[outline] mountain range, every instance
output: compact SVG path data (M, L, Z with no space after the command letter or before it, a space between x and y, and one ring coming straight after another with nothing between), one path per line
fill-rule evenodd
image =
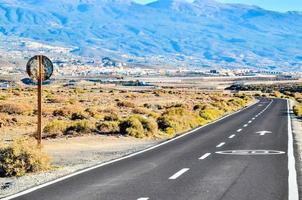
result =
M135 3L130 0L0 0L0 36L7 39L11 37L28 39L50 45L57 45L70 48L71 53L79 56L97 58L108 56L129 63L138 63L153 66L175 66L229 68L244 68L286 71L302 71L302 13L293 11L284 13L269 11L258 7L239 4L226 4L211 0L196 0L192 3L182 0L162 0L144 5Z

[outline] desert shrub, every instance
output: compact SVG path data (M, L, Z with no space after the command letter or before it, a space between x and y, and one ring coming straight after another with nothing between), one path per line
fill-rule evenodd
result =
M85 92L85 90L81 88L75 88L74 91L75 94L84 94Z
M0 104L0 112L10 114L28 114L32 113L33 110L31 106L25 103L3 103L5 104Z
M120 118L118 114L116 113L108 113L110 114L106 114L104 117L104 120L109 121L116 121L120 120Z
M135 114L139 114L146 115L150 114L151 111L148 109L140 107L136 107L138 108L134 108L132 112Z
M298 117L302 117L302 106L300 105L294 105L293 110L296 116L297 115Z
M8 96L6 95L0 95L0 100L3 101L7 100L8 98Z
M79 105L67 105L69 106L65 106L61 108L59 108L53 111L53 116L58 116L70 118L73 113L82 112L83 112L84 109Z
M119 128L119 122L117 121L101 121L96 124L96 128L99 132L108 134L112 134L119 133L120 129Z
M148 115L148 117L152 117L153 119L157 119L161 116L160 113L154 112L150 112Z
M17 119L13 117L14 118L10 117L10 115L6 113L0 113L0 128L7 126L16 125L16 124L18 121Z
M99 111L96 107L91 107L86 109L85 110L85 111L89 116L99 120L104 118L104 117Z
M78 135L90 133L93 129L94 128L91 122L87 120L79 120L81 121L76 121L69 124L67 126L64 134L67 135Z
M240 107L244 107L246 105L246 101L242 99L238 98L233 98L228 100L228 104L233 106Z
M216 119L220 117L223 113L223 111L213 107L208 107L204 109L199 111L199 113L200 117L208 121L211 121Z
M119 101L118 103L117 101L117 106L120 107L134 108L135 106L136 105L132 102L126 101Z
M127 135L132 136L137 138L152 137L156 136L156 135L158 131L158 126L156 122L153 118L149 118L139 115L132 115L127 119L121 122L120 125L120 133L124 135Z
M84 112L80 111L81 112L75 112L71 114L71 120L79 120L88 119L88 115Z
M46 138L50 137L51 138L55 138L63 135L68 125L68 122L61 120L53 120L46 125L43 130L43 137Z
M113 113L117 113L118 111L119 110L115 107L110 107L112 106L106 108L100 111L103 113L110 113L108 114Z
M143 105L145 108L152 108L152 104L146 103Z
M197 104L193 106L193 109L194 111L203 109L207 106L204 104Z
M185 131L190 129L195 128L206 123L206 121L197 114L196 113L181 107L177 107L179 108L171 108L165 111L162 115L162 116L157 119L158 127L169 135L172 136L176 133Z
M44 171L50 169L50 159L48 155L36 147L36 143L33 139L23 138L22 139L18 139L14 141L11 145L0 147L0 176L21 176L26 173Z
M273 96L277 98L281 98L283 96L282 93L278 92L280 91L275 91L273 94Z
M66 98L62 97L56 97L52 95L47 97L46 98L46 102L49 103L65 103L66 102Z

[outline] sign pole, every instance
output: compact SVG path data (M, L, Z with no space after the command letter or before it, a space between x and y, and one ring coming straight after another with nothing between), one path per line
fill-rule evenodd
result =
M37 136L38 146L41 147L42 139L42 74L43 70L42 61L42 57L43 56L39 55L39 59L38 74L38 107L38 119Z
M36 134L37 144L40 149L42 146L42 93L43 81L49 80L53 73L53 65L50 59L43 55L36 55L29 59L26 66L26 71L30 78L33 80L37 81L37 130Z

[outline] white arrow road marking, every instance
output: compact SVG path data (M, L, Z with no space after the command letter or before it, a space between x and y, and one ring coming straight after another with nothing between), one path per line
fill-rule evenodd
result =
M263 136L269 133L273 133L270 131L257 131L259 132L255 132L261 135L259 136Z
M222 142L215 147L219 148L225 145L225 142Z
M182 169L173 175L168 179L172 180L175 180L176 179L189 170L189 168L184 168Z
M207 153L205 154L199 158L199 160L203 160L209 156L211 155L211 153Z

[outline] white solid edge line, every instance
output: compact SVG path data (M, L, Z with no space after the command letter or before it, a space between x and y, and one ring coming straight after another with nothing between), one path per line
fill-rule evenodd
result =
M294 148L293 139L292 125L291 122L290 111L289 100L287 100L287 104L288 122L288 169L289 173L288 180L288 200L299 200L298 186L297 179L297 174L295 166Z
M138 200L149 200L149 198L147 197L142 197L140 198L136 199Z
M207 153L205 154L199 158L199 160L203 160L209 156L211 155L211 153Z
M192 133L210 125L218 122L224 119L243 111L259 103L258 99L256 102L246 107L235 112L220 118L214 121L202 126L183 134L173 138L173 139L168 140L156 145L150 147L145 149L125 156L106 162L84 169L78 171L54 180L45 183L25 190L15 194L4 197L0 200L8 200L27 194L37 190L53 184L67 179L80 174L99 168L103 166L107 165L135 156L154 149L186 136Z
M227 138L231 139L235 137L237 135L234 134L230 136Z
M225 142L222 142L215 147L219 148L225 145Z
M189 168L184 168L180 170L173 175L168 179L172 180L175 180L176 179L189 170Z

